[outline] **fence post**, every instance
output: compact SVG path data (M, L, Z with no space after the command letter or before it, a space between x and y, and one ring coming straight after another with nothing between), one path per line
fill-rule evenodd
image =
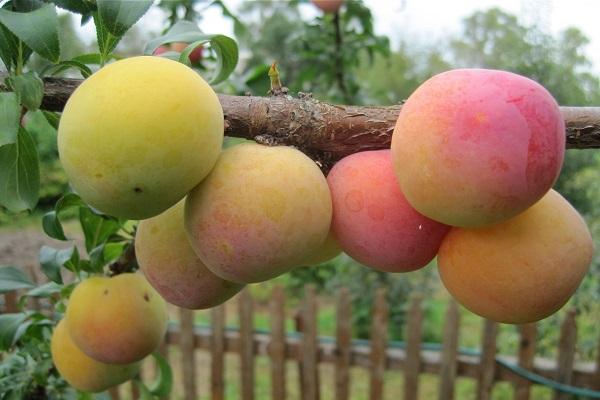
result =
M495 375L495 358L497 350L496 346L496 342L498 330L498 324L492 320L485 319L484 322L480 368L477 389L477 400L490 400L493 387Z
M384 288L378 288L376 291L373 309L373 313L370 338L371 342L370 357L371 370L370 371L370 400L381 400L383 396L384 375L386 367L386 354L388 330L388 318L389 310L386 298L386 292Z
M441 356L440 375L439 400L451 400L454 396L454 386L456 377L457 363L458 340L459 322L460 318L456 301L451 300L448 307L445 318L443 344L443 348Z
M286 367L285 358L286 354L285 319L285 295L282 286L277 285L273 290L270 303L271 321L271 335L268 350L271 361L271 371L272 399L280 400L285 400L287 395L286 390Z
M254 362L253 323L253 300L247 287L239 294L239 313L240 331L241 381L241 400L254 400Z
M518 356L518 365L523 368L531 370L534 364L537 330L537 325L534 323L519 325L520 337ZM514 400L529 400L530 394L531 383L529 380L519 377L515 385L515 391Z
M320 396L319 385L317 329L316 317L317 313L316 296L316 290L314 286L310 285L305 287L305 297L299 321L299 329L302 333L302 339L300 361L301 398L304 400L319 400Z
M140 397L140 393L138 385L137 385L135 380L131 380L130 382L131 398L133 400L138 400Z
M40 284L39 276L36 272L36 268L32 265L28 265L27 268L28 273L33 283L37 286ZM36 297L29 297L28 302L28 306L32 309L39 312L42 310L41 306L40 299Z
M570 309L567 313L561 327L561 334L560 334L557 364L556 380L562 383L570 384L572 380L577 334L576 315L576 309ZM554 391L554 400L566 400L572 398L572 395L558 391Z
M406 338L406 358L404 372L404 400L416 400L418 397L418 387L419 375L421 368L421 339L422 331L423 311L421 305L421 295L416 293L411 296L411 301L408 316Z
M181 308L180 311L180 345L182 366L184 394L184 400L196 400L197 396L196 386L195 355L194 330L194 312L191 310Z
M211 400L224 400L224 383L223 379L224 367L225 341L225 319L226 317L224 304L215 307L211 311L211 320L212 330L210 339L211 367L211 376L210 380L211 392Z
M337 298L336 323L336 341L335 380L335 400L349 400L349 387L350 381L349 374L349 370L351 359L352 338L351 329L351 302L348 288L344 287L339 290Z
M5 313L16 313L18 312L17 301L17 295L16 291L13 291L5 293L4 298L5 296Z
M109 395L111 399L112 400L119 400L121 399L120 395L119 386L116 386L109 389Z

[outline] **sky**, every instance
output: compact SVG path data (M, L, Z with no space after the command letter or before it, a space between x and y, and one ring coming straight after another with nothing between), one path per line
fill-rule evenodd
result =
M594 70L600 74L600 23L597 18L600 13L600 1L595 0L425 0L364 0L374 14L376 33L388 35L395 44L402 38L419 42L428 43L453 33L459 32L462 19L477 10L483 10L493 7L498 7L516 15L527 25L535 23L547 32L556 34L570 26L577 26L591 40L586 52L594 64ZM223 19L216 8L211 8L205 15L201 27L207 33L232 33L231 22ZM308 16L315 15L318 11L310 4L304 4L301 9ZM228 7L235 10L243 0L223 0Z

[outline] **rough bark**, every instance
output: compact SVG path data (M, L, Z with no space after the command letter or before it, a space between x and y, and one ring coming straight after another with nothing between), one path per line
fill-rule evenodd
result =
M346 155L359 151L385 148L389 147L393 130L401 105L377 107L334 105L318 101L309 95L300 94L298 98L287 96L275 96L267 97L218 95L225 114L225 132L227 136L251 139L261 143L294 145L322 164L328 164ZM560 107L566 122L566 140L567 148L600 148L600 107ZM45 93L41 108L51 111L61 111L70 95L82 80L71 79L45 78ZM0 91L7 91L6 87L0 84Z

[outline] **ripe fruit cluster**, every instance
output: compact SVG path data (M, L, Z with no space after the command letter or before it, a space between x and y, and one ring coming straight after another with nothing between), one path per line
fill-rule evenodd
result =
M100 277L88 278L77 286L71 295L64 319L60 321L53 333L51 345L52 358L57 369L70 385L82 391L99 392L131 379L139 372L140 361L156 349L165 335L168 320L166 303L140 273L125 273L112 278Z
M438 255L440 276L452 295L474 312L500 322L521 323L542 319L559 309L573 293L589 266L593 249L591 237L581 217L552 187L560 171L564 153L564 124L558 106L549 93L534 81L507 72L484 70L455 70L433 77L422 85L404 104L394 132L391 149L353 154L337 163L326 178L314 162L298 150L285 146L269 147L247 142L222 151L223 113L214 91L193 71L176 62L155 57L135 57L110 64L84 82L67 102L59 129L59 155L74 188L86 202L104 212L128 219L140 219L135 244L139 266L153 290L140 274L85 280L72 295L66 317L68 337L57 328L56 348L79 349L94 361L109 364L134 363L150 352L165 331L166 316L158 294L174 305L192 309L211 308L229 299L246 284L265 281L300 266L322 263L343 251L368 267L389 272L405 272L422 268ZM126 293L123 289L125 278L135 281ZM109 376L128 376L123 368ZM79 387L98 388L86 382Z

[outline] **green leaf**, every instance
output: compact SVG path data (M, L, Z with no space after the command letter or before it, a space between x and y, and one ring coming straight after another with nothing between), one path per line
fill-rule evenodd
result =
M153 2L152 0L138 0L134 1L118 0L97 0L98 14L100 16L103 25L110 34L117 37L122 37L130 27L134 25L149 9Z
M85 204L77 194L73 193L68 193L62 197L56 202L54 210L47 213L43 216L42 221L43 230L48 236L58 240L62 240L64 241L68 240L65 235L59 217L61 213L69 209L85 206Z
M70 262L72 270L77 268L72 268L79 260L79 255L76 247L74 246L64 249L57 249L47 246L42 246L39 255L39 259L42 270L47 277L54 282L60 284L64 283L61 275L60 268L64 265Z
M158 368L158 375L156 379L149 387L150 392L154 395L158 397L165 397L169 395L171 391L173 382L173 376L171 368L168 362L161 354L157 352L153 352L152 355L155 360L156 364Z
M5 145L0 148L0 205L5 206L9 210L13 212L17 212L25 210L32 210L37 203L39 194L40 175L39 174L39 162L37 149L32 137L25 129L21 127L18 132L16 143Z
M95 247L104 242L112 235L116 233L121 227L120 223L114 218L103 215L99 215L95 213L90 209L86 207L82 207L80 210L80 223L84 232L86 248L88 252L91 252Z
M205 36L194 22L183 20L173 25L166 34L149 41L144 48L144 53L147 55L152 55L155 50L162 45L175 42L184 42L188 43L199 40Z
M53 112L42 110L42 112L48 123L56 130L58 129L59 124L60 120L60 116L55 112Z
M155 400L155 398L152 394L152 393L146 385L142 382L136 379L135 383L137 386L139 390L140 396L140 400Z
M117 243L113 242L109 242L104 245L103 254L103 259L105 263L109 263L117 260L123 253L125 249L128 244L127 242L119 242Z
M74 58L71 60L86 64L101 64L102 62L101 54L97 53L90 53L86 54L80 55Z
M27 292L25 295L31 297L49 297L53 295L61 292L63 288L63 285L58 284L54 282L49 282Z
M9 266L2 266L0 269L0 294L20 289L28 289L34 287L35 285L30 279L28 275L21 269L15 267Z
M58 19L54 4L48 4L33 11L25 13L12 12L4 9L0 9L0 22L4 25L16 36L36 52L45 58L54 62L58 62L60 55L60 47L58 33Z
M90 1L83 0L53 0L51 1L60 8L76 13L84 15L88 15L96 10L96 6L94 2Z
M16 93L10 92L3 93L0 93L0 146L14 143L16 140L19 127L20 111L19 102Z
M6 351L14 344L15 340L15 336L18 329L21 324L27 319L27 315L24 313L13 313L11 314L4 314L0 315L0 351Z
M103 24L96 11L93 15L94 22L96 26L96 32L99 50L102 57L103 62L101 64L106 60L108 56L114 49L120 40L120 38L113 35L109 32Z
M19 43L18 38L7 29L4 25L0 23L0 57L5 65L7 70L10 71L15 67L17 63Z
M37 9L43 6L44 2L40 0L12 0L13 6L15 11L22 12L29 12Z
M92 73L91 69L86 65L78 60L73 59L71 60L65 60L58 63L50 65L41 72L42 76L49 75L56 75L70 69L77 69L81 74L84 79L90 76Z
M213 77L210 81L211 84L216 84L222 82L233 72L238 61L238 47L235 41L227 36L223 35L211 35L203 34L196 25L188 21L178 21L166 34L151 41L145 46L144 53L150 55L160 46L167 43L178 42L183 42L190 43L181 54L179 58L180 62L190 65L189 54L196 48L204 44L209 43L217 56L217 67Z
M35 72L29 72L10 76L9 81L11 86L18 96L21 103L30 111L35 111L40 107L43 97L44 86L43 81L39 78Z

